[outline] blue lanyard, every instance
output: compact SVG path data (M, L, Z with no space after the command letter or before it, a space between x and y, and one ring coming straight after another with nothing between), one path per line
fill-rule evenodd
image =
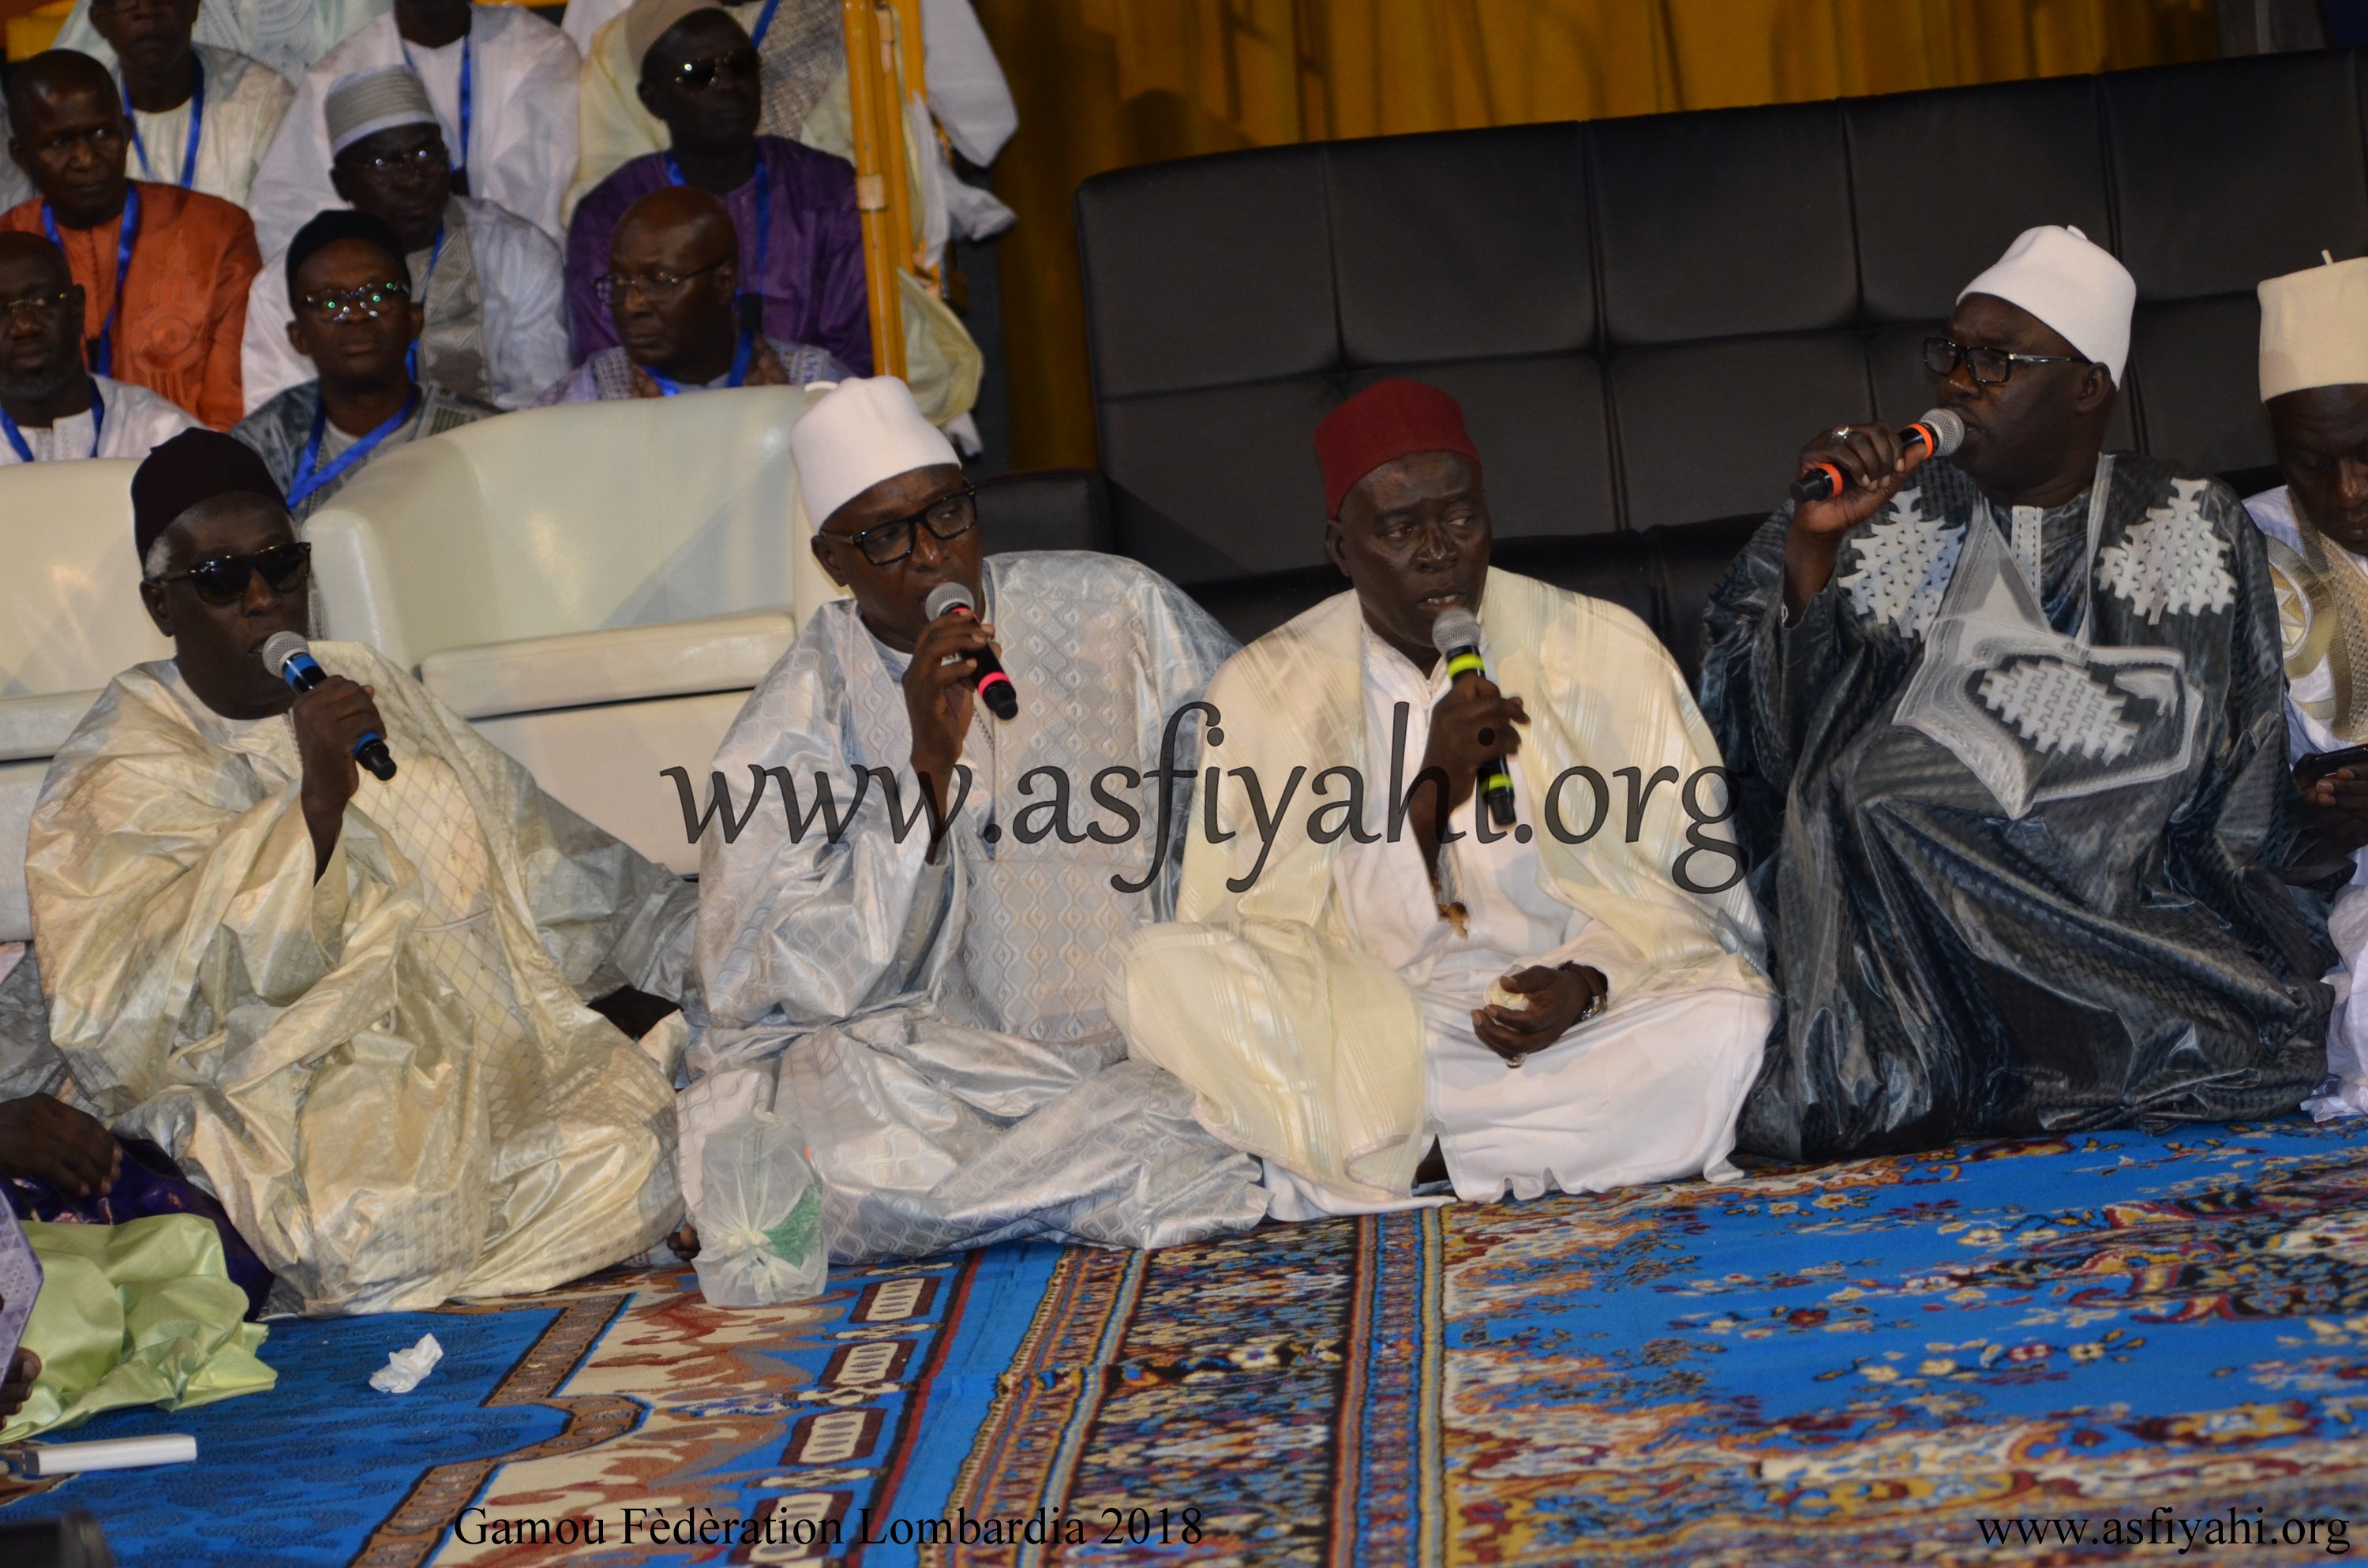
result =
M204 77L201 61L192 58L193 85L188 104L189 120L186 148L178 185L183 188L192 188L200 142L204 104ZM144 176L153 174L127 85L123 90L126 118L131 126L132 142Z
M739 336L726 387L735 389L743 386L753 357L754 335L744 326ZM657 385L663 397L673 397L684 390L679 383L653 367L643 366L643 369Z
M460 194L472 194L467 177L467 166L472 138L472 116L473 33L472 29L464 34L458 90L459 146L451 151L451 187ZM401 46L405 63L418 74L407 40L401 40Z
M752 43L760 46L772 21L780 0L767 0L751 34Z
M756 246L754 266L742 266L742 293L762 298L761 281L769 250L771 218L771 198L767 164L760 143L756 155L753 184L756 210ZM665 155L665 165L670 184L679 187L687 183L675 155L669 151ZM763 19L769 19L769 6Z
M419 395L416 386L398 413L353 443L330 462L325 471L314 472L326 429L325 403L316 410L308 437L289 487L288 497L290 508L300 506L313 494L340 478L346 472L367 459L375 448L411 419L418 404Z
M111 375L114 329L121 312L125 282L133 252L139 222L140 200L137 184L129 181L120 223L118 270L108 312L98 337L91 369L97 375ZM46 236L63 252L63 239L48 200L41 203L41 221Z
M28 441L14 420L4 408L0 408L0 430L21 461L30 463L36 460ZM93 430L91 457L99 456L106 409L101 392L94 381L89 388Z

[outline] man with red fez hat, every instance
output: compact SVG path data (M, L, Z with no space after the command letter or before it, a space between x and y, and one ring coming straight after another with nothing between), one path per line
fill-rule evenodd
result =
M1203 1126L1263 1160L1273 1215L1295 1219L1447 1200L1488 1201L1721 1173L1774 1010L1759 966L1761 933L1730 846L1702 830L1719 810L1718 754L1676 666L1650 631L1622 608L1488 567L1492 536L1481 461L1453 400L1432 387L1391 380L1351 398L1319 426L1329 555L1352 585L1228 660L1207 688L1226 770L1208 822L1189 843L1177 923L1133 937L1119 1008L1133 1046L1192 1087Z
M687 983L697 901L686 884L549 799L529 775L403 672L359 644L324 642L313 650L327 677L300 695L265 664L264 645L309 626L311 559L264 460L231 437L192 429L154 449L131 481L143 603L176 653L117 676L58 753L30 821L26 875L52 1039L82 1102L120 1137L149 1140L202 1180L271 1275L275 1300L315 1315L428 1308L450 1299L539 1290L648 1250L678 1221L673 1095L658 1056L685 1043L671 1003ZM393 760L392 778L362 774L355 748L375 732Z

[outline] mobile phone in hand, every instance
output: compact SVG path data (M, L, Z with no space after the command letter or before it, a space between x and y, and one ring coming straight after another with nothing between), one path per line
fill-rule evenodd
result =
M2345 767L2355 767L2368 774L2368 745L2359 745L2327 753L2309 754L2297 760L2293 769L2298 784L2305 785Z

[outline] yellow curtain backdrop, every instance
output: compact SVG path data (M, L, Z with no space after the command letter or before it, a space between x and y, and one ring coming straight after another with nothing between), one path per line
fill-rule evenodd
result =
M1021 127L994 169L994 187L1020 216L999 253L1016 463L1024 467L1093 463L1096 452L1071 199L1079 181L1099 171L1196 153L1326 139L1804 100L2208 59L2218 51L2213 0L976 0L978 11L1015 89Z

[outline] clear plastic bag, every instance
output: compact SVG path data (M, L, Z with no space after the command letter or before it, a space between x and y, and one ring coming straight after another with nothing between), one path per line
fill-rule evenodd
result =
M805 1156L802 1129L795 1120L757 1110L708 1134L701 1156L701 1186L691 1213L701 1248L694 1263L702 1292L710 1304L725 1307L768 1306L818 1295L826 1283L828 1257L821 1226L821 1183Z

